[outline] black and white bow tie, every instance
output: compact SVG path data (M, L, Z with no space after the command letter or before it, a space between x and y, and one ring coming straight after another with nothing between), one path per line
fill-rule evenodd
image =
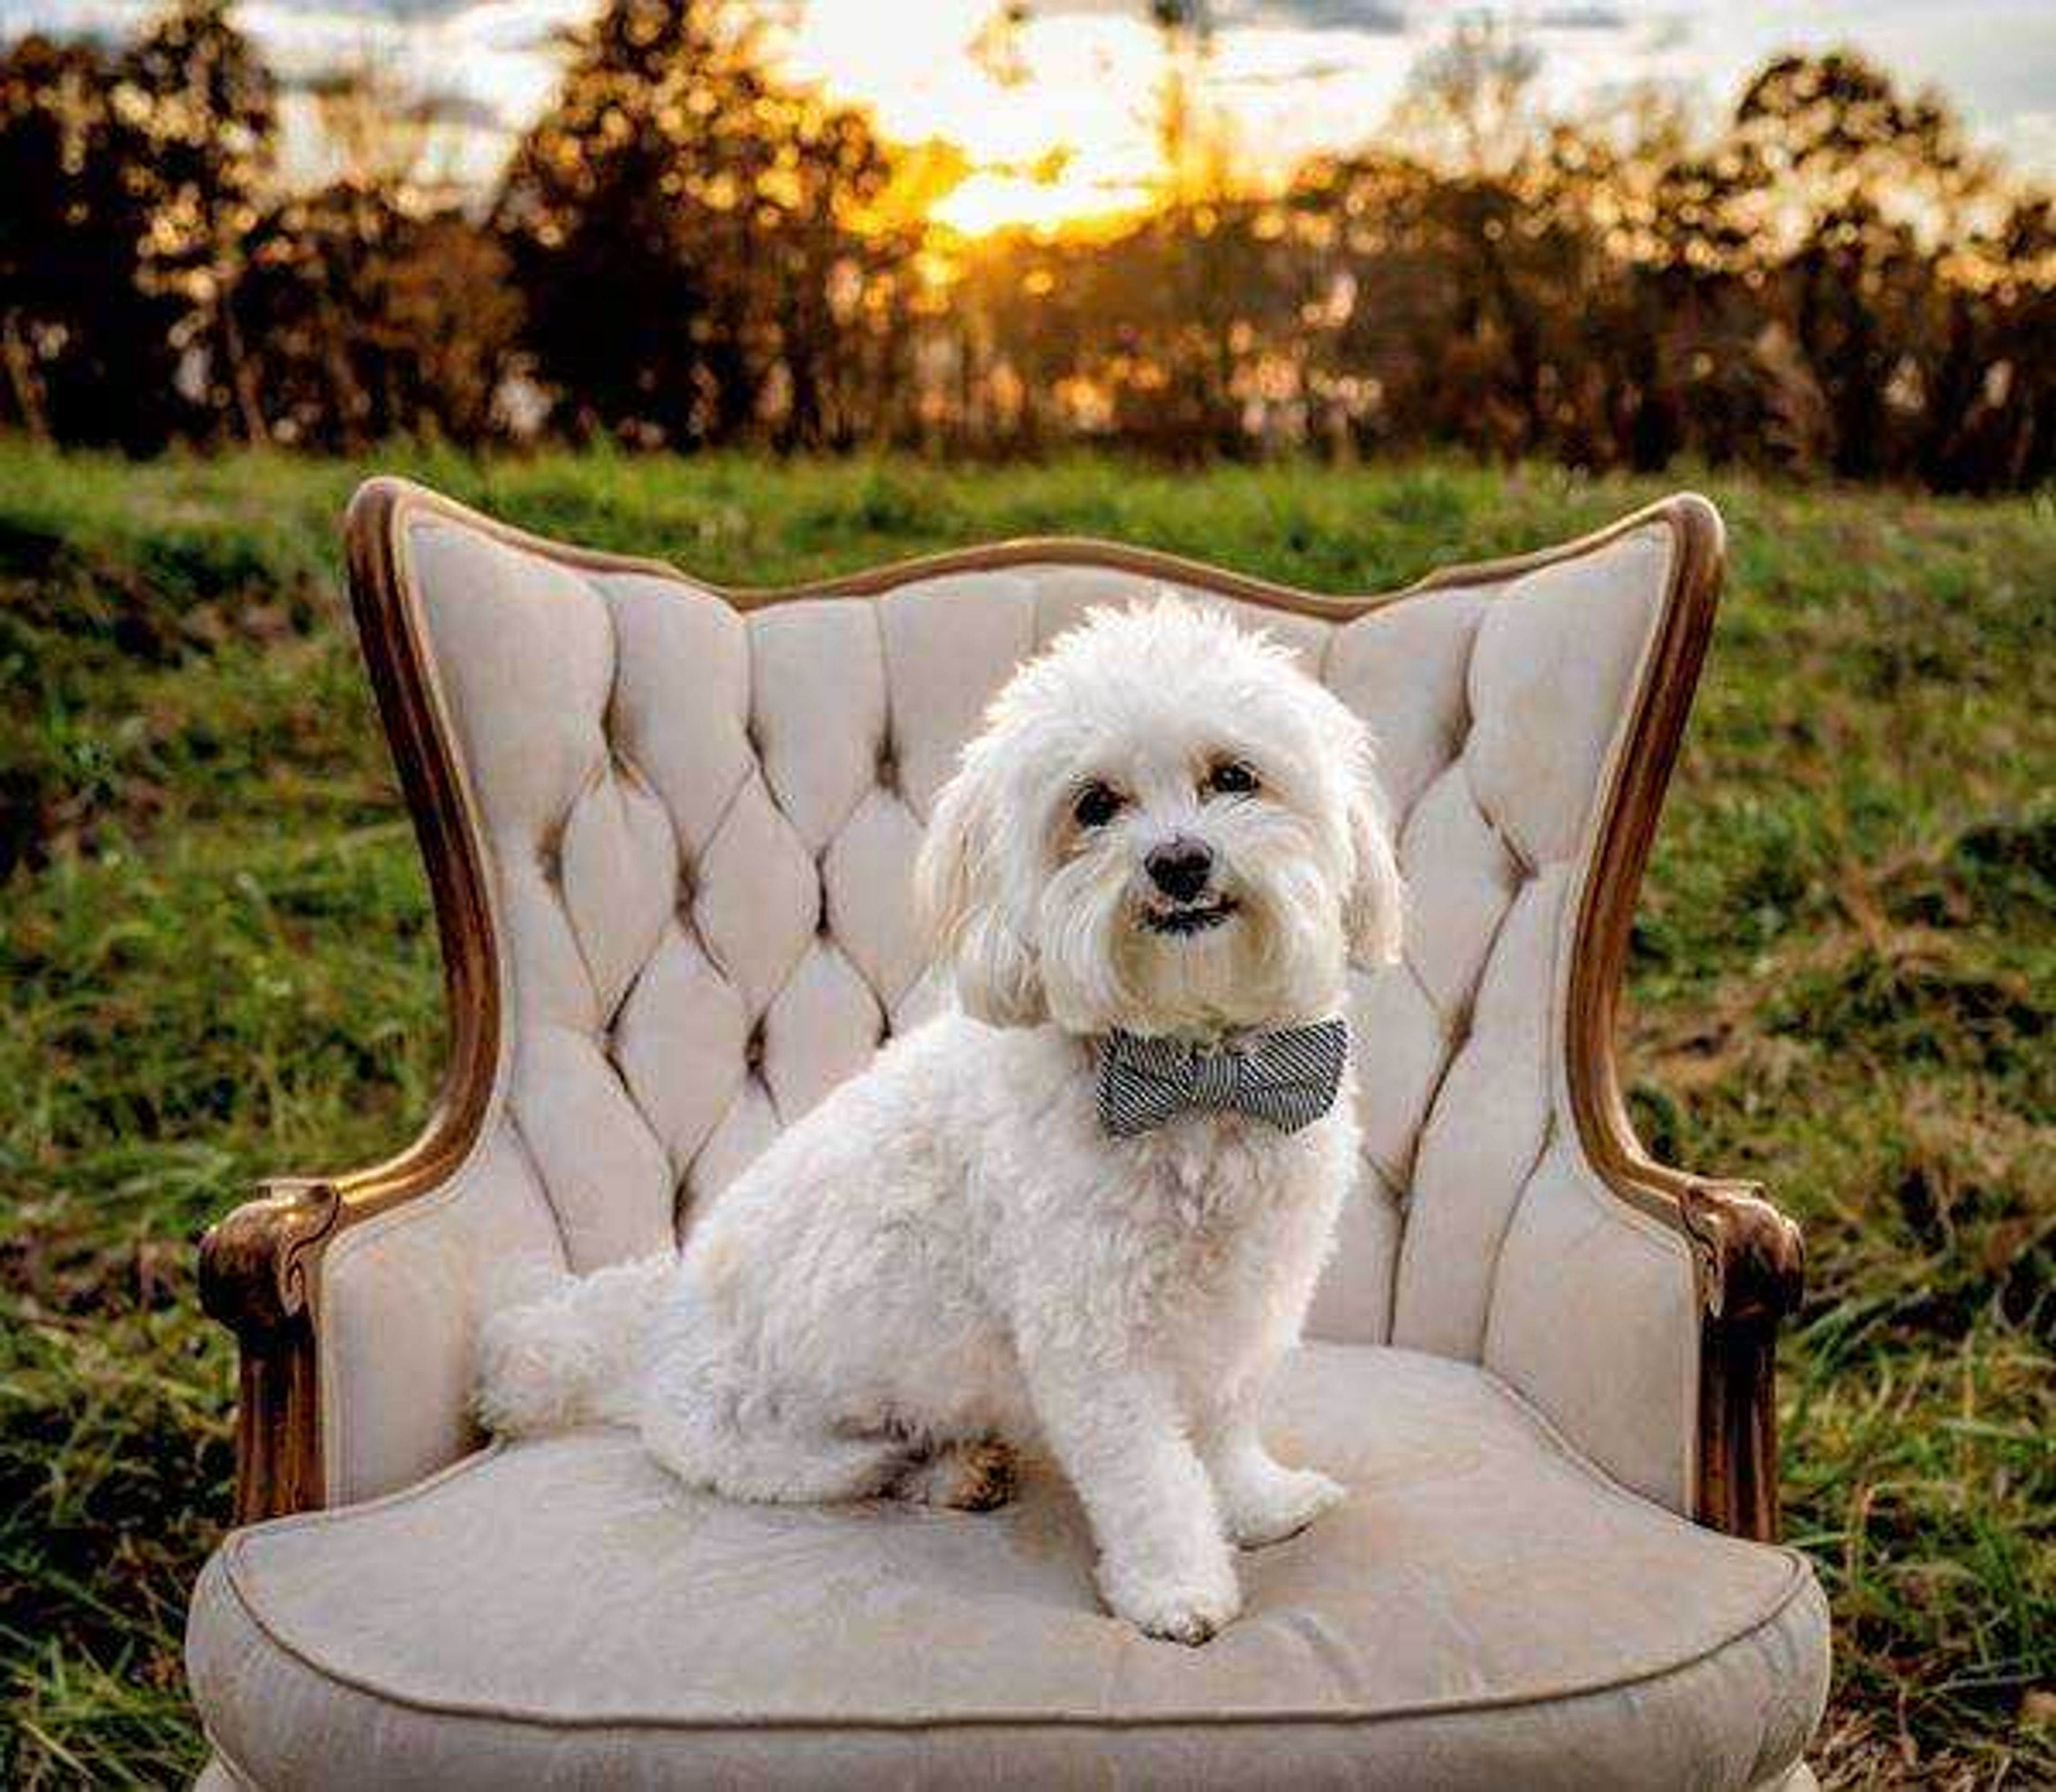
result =
M1168 1038L1145 1038L1115 1029L1100 1042L1098 1095L1101 1117L1109 1134L1130 1137L1157 1128L1188 1111L1233 1111L1259 1118L1288 1133L1299 1130L1327 1112L1335 1101L1347 1054L1349 1028L1340 1018L1245 1037L1233 1046L1214 1050Z

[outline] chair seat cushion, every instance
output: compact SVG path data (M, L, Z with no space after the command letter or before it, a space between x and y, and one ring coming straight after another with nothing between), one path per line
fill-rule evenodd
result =
M1827 1667L1826 1609L1802 1557L1696 1528L1604 1479L1501 1383L1474 1366L1377 1347L1311 1343L1296 1358L1274 1407L1273 1447L1343 1478L1350 1498L1299 1537L1242 1558L1246 1614L1204 1649L1149 1640L1104 1614L1094 1595L1084 1518L1054 1473L1031 1470L1021 1500L998 1513L970 1516L880 1503L825 1509L743 1506L685 1490L654 1466L628 1434L593 1430L489 1450L409 1491L366 1505L267 1523L231 1535L204 1572L188 1637L192 1683L212 1738L239 1774L261 1786L1754 1786L1795 1761L1823 1707Z

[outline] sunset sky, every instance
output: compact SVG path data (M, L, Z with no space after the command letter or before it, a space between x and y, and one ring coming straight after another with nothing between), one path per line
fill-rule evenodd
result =
M1014 221L1058 223L1136 203L1158 167L1152 105L1163 53L1143 0L1039 0L1025 27L994 34L995 0L777 0L764 7L780 59L792 74L871 107L886 135L907 142L939 137L962 148L971 170L939 212L969 230ZM1804 6L1735 0L1563 0L1497 9L1542 55L1538 89L1550 107L1598 106L1635 83L1662 83L1711 109L1730 101L1746 74L1778 48L1853 44L1912 85L1938 85L1955 102L1979 136L2028 170L2056 174L2056 4L2049 0L1828 0ZM460 180L483 184L516 132L545 101L555 77L555 34L593 10L593 0L246 0L238 15L287 76L310 76L343 58L380 57L437 101L442 156ZM1474 8L1383 0L1217 0L1207 100L1225 123L1238 168L1260 178L1314 149L1347 147L1374 136L1416 59ZM125 30L148 8L142 0L0 0L0 32L40 26ZM303 174L319 172L318 152L301 106L288 111L289 156Z

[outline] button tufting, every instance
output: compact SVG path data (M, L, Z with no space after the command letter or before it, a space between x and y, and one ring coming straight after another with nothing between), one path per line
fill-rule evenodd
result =
M900 768L898 761L891 746L888 744L881 747L876 765L876 781L880 788L888 792L897 793L899 790Z
M745 1062L749 1069L753 1072L761 1070L765 1055L765 1031L761 1019L750 1030L745 1040L744 1054Z

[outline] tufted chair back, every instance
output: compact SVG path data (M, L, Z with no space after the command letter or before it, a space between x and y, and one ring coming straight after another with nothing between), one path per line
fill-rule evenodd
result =
M556 548L407 488L391 535L400 625L413 632L457 809L438 881L472 868L496 993L493 1082L480 1149L499 1157L502 1201L581 1271L651 1251L681 1232L771 1140L943 999L911 916L910 876L926 817L988 699L1017 665L1094 605L1121 604L1164 587L1272 631L1374 728L1412 904L1402 963L1354 978L1352 1002L1365 1138L1361 1180L1313 1318L1315 1332L1488 1358L1503 1251L1575 1126L1564 1070L1575 970L1631 718L1650 686L1693 508L1674 503L1551 556L1444 576L1388 600L1319 599L1136 552L1074 543L1023 544L907 565L805 592L730 595L664 568Z

